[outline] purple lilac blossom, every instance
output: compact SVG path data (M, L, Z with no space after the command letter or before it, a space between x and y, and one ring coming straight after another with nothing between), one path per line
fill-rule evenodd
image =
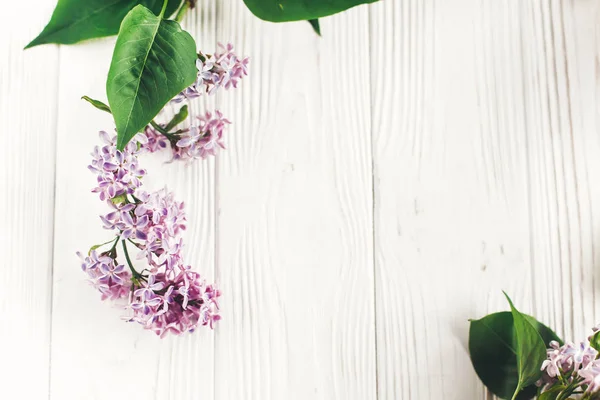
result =
M225 126L230 123L218 110L192 119L191 127L167 133L159 125L147 126L144 132L135 136L122 151L115 148L116 137L104 132L99 133L104 145L95 147L89 169L97 175L97 185L91 190L110 206L108 213L100 216L104 228L115 233L113 241L92 248L88 256L80 255L82 268L87 274L92 285L101 292L103 300L129 299L126 309L130 313L124 319L131 322L137 322L162 337L170 333L177 334L194 331L199 325L211 326L220 319L217 301L221 291L209 284L184 261L182 255L183 241L182 236L186 220L183 203L175 200L173 194L164 189L149 193L141 188L146 171L139 166L138 155L147 152L151 153L170 148L173 160L191 161L216 155L219 148L224 148L223 133ZM171 102L177 103L198 97L204 93L213 94L220 88L226 89L236 88L240 80L248 74L249 59L237 57L231 44L220 45L213 55L199 53L197 62L198 74L196 82L176 96ZM140 272L136 271L130 260L127 244L137 251L136 259L145 261L149 267ZM127 264L117 263L118 241L121 241ZM112 242L112 246L108 251L100 252L96 249Z
M93 287L100 291L102 300L108 299L112 300L127 297L131 288L131 273L125 269L124 265L115 265L115 260L105 254L98 255L98 253L93 249L88 256L83 256L80 252L77 253L82 261L82 269L88 274L88 280Z
M79 253L82 268L87 274L92 285L102 293L102 299L128 298L126 309L131 314L125 319L138 323L162 337L170 333L177 334L194 331L198 325L212 326L219 319L217 299L221 293L213 285L207 284L201 276L184 263L182 255L183 241L181 236L185 229L186 216L183 202L176 201L173 194L164 189L153 192L147 192L141 188L145 171L138 166L138 154L151 150L146 147L150 142L159 143L160 137L152 138L147 135L136 135L121 153L115 148L115 137L111 137L105 132L100 133L105 145L94 149L92 163L88 168L98 176L98 184L94 191L110 206L110 212L100 217L105 229L114 231L116 235L111 249L100 254L95 247L86 257ZM138 251L137 259L146 261L149 267L140 272L135 270L126 253L127 265L117 263L117 245L119 241ZM208 113L206 119L202 119L199 125L206 132L223 130L217 126L225 122L213 122Z
M580 389L579 393L584 393L584 398L595 399L600 397L600 360L597 359L599 355L598 351L590 346L589 339L577 344L569 342L561 346L558 342L552 341L547 351L547 358L542 364L541 369L543 373L542 377L537 385L542 387L541 393L547 392L554 388L560 387L559 392L565 391L565 397Z
M183 91L174 98L171 102L179 103L186 99L191 99L199 97L203 93L213 94L220 88L227 90L232 87L236 88L240 80L248 74L249 57L239 58L233 50L233 45L229 43L226 46L219 43L217 51L212 55L208 55L200 53L196 64L198 71L198 77L195 83Z
M123 151L117 150L115 144L116 136L111 137L107 132L102 131L99 136L105 144L103 147L95 146L92 156L93 158L91 163L88 167L91 171L97 174L97 185L91 192L98 193L101 200L110 200L118 196L126 194L132 194L135 190L141 186L141 178L146 174L145 170L139 167L137 159L138 148L136 139L142 135L136 135L127 145Z
M166 141L171 148L173 156L171 161L180 160L190 162L216 155L219 149L225 149L223 137L226 125L232 123L217 110L213 113L207 112L203 115L196 117L194 122L190 128L176 135L176 139L171 142ZM168 146L167 144L159 146L155 144L158 136L166 137L159 133L153 128L147 128L145 132L147 139L147 144L143 144L142 147L149 152L153 152Z

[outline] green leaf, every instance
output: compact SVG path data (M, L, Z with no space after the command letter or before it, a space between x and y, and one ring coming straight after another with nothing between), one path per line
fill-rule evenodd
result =
M173 117L169 123L164 127L164 130L168 132L169 131L180 123L184 121L188 116L188 107L187 105L183 105L178 112Z
M98 100L93 99L87 96L82 96L82 99L86 101L98 109L106 112L111 113L109 106L102 102Z
M59 0L49 23L38 36L25 47L27 49L38 45L50 43L65 44L71 44L88 39L110 36L117 34L122 21L129 11L138 4L144 5L155 13L159 14L164 0ZM170 0L165 15L172 15L179 7L183 0Z
M516 333L516 348L517 364L519 379L513 398L524 388L531 384L535 383L540 377L542 373L540 368L543 361L547 358L546 349L546 344L535 326L529 322L527 318L516 309L508 295L504 293L510 306L513 319L514 328Z
M319 20L317 19L311 19L313 20L308 20L308 21L317 35L321 36Z
M372 3L378 0L244 0L246 5L254 15L261 19L273 22L279 22L305 20L311 20L331 15L361 4Z
M498 312L486 316L481 319L471 321L469 336L469 351L474 368L477 374L486 387L501 399L510 399L518 385L519 375L517 367L516 344L517 339L511 312ZM531 325L535 327L543 339L545 345L549 345L550 341L554 340L562 344L562 340L550 329L530 316L524 315ZM517 399L530 399L536 394L536 386L530 386L522 391Z
M117 129L117 148L122 149L136 133L143 129L173 97L195 81L197 74L195 63L197 58L195 41L187 32L183 31L177 22L162 19L143 6L136 6L124 19L119 33L107 79L107 97L114 116Z
M556 385L558 386L554 386L547 391L538 396L538 400L556 400L558 396L566 387L562 385Z

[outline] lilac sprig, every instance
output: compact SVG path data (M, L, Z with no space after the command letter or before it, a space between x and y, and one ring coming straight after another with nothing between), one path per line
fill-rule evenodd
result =
M543 363L541 367L543 374L538 384L541 388L540 393L552 392L553 394L558 393L553 399L567 399L574 395L579 395L579 399L589 400L600 399L600 367L599 352L589 344L593 335L585 341L577 344L570 342L561 346L558 342L552 341L547 351L547 358Z
M231 123L218 110L190 118L189 126L168 132L188 118L187 109L184 105L170 123L162 125L152 120L143 133L138 134L121 150L116 149L116 137L100 131L101 144L93 149L91 164L87 167L96 175L97 183L92 190L110 209L100 218L105 229L113 232L115 236L108 242L92 247L87 255L78 254L90 282L101 294L101 298L111 300L126 299L124 320L138 323L162 337L170 333L177 334L194 331L199 325L212 327L220 318L217 300L221 293L214 285L208 283L185 262L182 255L183 243L182 234L186 228L186 217L183 203L176 200L173 194L164 189L149 193L141 187L146 170L140 167L138 159L140 154L170 149L173 160L191 161L216 155L218 149L225 148L223 137L225 126ZM248 58L239 58L233 51L233 45L219 45L219 49L213 56L199 53L197 81L173 99L172 104L197 97L204 93L213 94L220 88L227 89L237 87L239 80L247 75ZM135 261L147 265L141 272L136 269L129 250L136 250ZM99 250L110 245L105 251Z
M138 135L120 152L115 145L116 137L111 137L104 131L100 135L105 144L101 147L97 146L92 154L93 158L89 169L97 175L97 185L92 191L109 205L110 211L100 217L105 229L115 232L114 240L91 249L86 257L78 253L82 260L82 268L87 274L92 285L102 293L101 298L113 300L127 297L128 303L125 307L128 313L126 320L136 322L162 337L169 333L178 334L194 331L198 325L207 325L212 328L215 321L219 320L217 299L221 293L213 285L207 284L201 276L185 264L181 253L183 247L182 234L186 227L186 219L183 202L176 201L173 194L164 189L153 192L143 191L141 178L146 174L138 165L138 155L146 150L143 143L147 143L144 135ZM129 254L128 243L138 250L137 259L146 261L148 267L140 272L136 270ZM118 242L121 242L125 263L118 263ZM111 244L108 250L99 253L98 248Z
M145 129L142 147L149 152L154 152L169 148L172 152L172 157L171 161L179 160L190 162L199 159L204 159L210 156L215 156L219 149L225 149L223 136L226 125L231 123L218 109L214 114L207 112L203 115L196 117L189 128L170 134L161 133L156 127L150 126Z
M192 122L188 128L172 132L167 132L164 125L153 123L147 127L144 133L145 139L143 145L149 152L155 152L163 149L170 148L173 156L171 161L178 160L191 161L216 155L217 151L225 148L223 137L225 126L231 123L218 109L214 113L206 112L202 115L190 118ZM176 103L200 97L203 93L214 94L220 88L227 90L238 86L239 81L248 74L249 57L240 58L236 55L231 44L223 45L219 43L219 48L214 55L207 55L201 52L197 61L198 74L196 82L177 95L171 102Z

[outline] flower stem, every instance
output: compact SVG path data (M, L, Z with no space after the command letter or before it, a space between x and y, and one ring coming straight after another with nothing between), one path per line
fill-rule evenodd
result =
M170 133L153 120L150 123L152 127L158 131L160 133L165 136L170 140L172 141L174 140L178 140L178 139L174 133Z
M151 120L150 123L156 130L163 134L167 134L169 133L165 130L157 123L153 120Z
M133 265L130 258L125 240L122 240L122 245L124 252L126 260L134 278L137 279L142 278L140 279L145 279L141 274L137 272L133 266Z
M142 248L141 245L135 242L129 238L127 240L135 246L140 249Z
M116 248L119 238L119 236L117 236L114 241L112 246L111 247L110 251L114 250Z

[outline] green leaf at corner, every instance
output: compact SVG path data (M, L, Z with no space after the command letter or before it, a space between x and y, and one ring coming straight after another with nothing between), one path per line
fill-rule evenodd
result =
M129 11L138 4L144 5L158 15L163 4L163 0L59 0L48 24L38 36L25 47L29 48L39 45L51 43L64 44L71 44L88 39L110 36L117 34L122 21ZM183 0L170 0L165 15L171 15L177 10Z
M520 390L536 382L541 377L541 366L543 362L547 357L546 350L546 344L537 329L530 323L528 319L515 308L509 296L505 294L510 306L516 335L516 346L517 366L519 378L513 397L514 399Z
M311 19L313 20L308 20L308 21L317 35L321 36L320 26L319 21L318 19Z
M187 32L183 31L177 22L162 19L143 6L136 6L124 19L119 33L107 79L107 95L117 128L117 148L122 149L136 133L143 129L173 97L195 81L197 74L195 63L197 58L195 41Z
M502 399L510 399L518 385L519 376L517 367L516 344L517 338L511 312L498 312L486 316L478 320L472 320L470 324L469 339L469 353L475 370L482 382L489 390ZM547 345L554 340L562 344L561 339L549 328L532 317L521 314L535 327ZM529 386L520 393L517 399L529 399L533 397L537 390L535 386Z
M111 113L109 106L102 102L98 100L93 99L87 96L82 96L82 99L86 101L92 105L99 110Z
M243 0L246 5L254 15L261 19L273 22L283 22L288 21L311 20L316 19L337 13L358 5L376 2L378 0L276 0Z

